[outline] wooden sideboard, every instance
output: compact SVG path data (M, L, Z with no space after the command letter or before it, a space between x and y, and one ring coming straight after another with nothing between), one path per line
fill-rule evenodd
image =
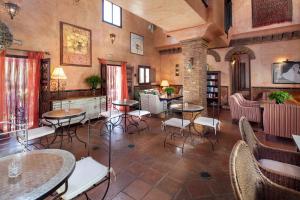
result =
M61 100L56 100L52 101L52 105L51 106L52 110L62 109L75 108L79 108L83 109L86 113L86 119L93 119L97 118L100 112L103 112L107 110L106 97L107 96L94 96L92 97L81 97L64 99L60 101Z

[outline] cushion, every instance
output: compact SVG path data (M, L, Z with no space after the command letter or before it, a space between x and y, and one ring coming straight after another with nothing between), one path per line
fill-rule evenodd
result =
M96 161L92 158L91 157L87 157L83 159L76 162L75 170L74 171L70 177L68 181L68 188L67 192L60 198L67 200L75 198L77 196L90 188L95 184L101 181L108 173L108 167L105 166ZM64 192L65 186L64 184L63 186L58 189L57 192L60 193Z
M268 159L262 159L258 161L264 168L272 170L279 173L284 174L290 177L297 177L297 179L300 179L300 167L293 165L277 161Z
M32 140L46 136L54 133L55 131L55 129L51 127L45 126L42 127L31 129L28 130L28 140Z
M199 117L195 119L194 122L196 124L198 124L210 127L217 128L219 126L220 122L218 119L215 119L207 117Z
M135 110L130 112L127 114L133 116L138 117L145 116L146 115L150 115L150 112L145 110Z
M178 118L172 118L170 119L169 119L163 122L163 123L165 126L169 126L181 128L185 128L186 127L191 123L190 120L186 120Z
M111 118L111 119L119 117L123 115L123 113L117 110L111 110L113 111L108 111L102 112L101 111L100 116L102 116L106 118Z

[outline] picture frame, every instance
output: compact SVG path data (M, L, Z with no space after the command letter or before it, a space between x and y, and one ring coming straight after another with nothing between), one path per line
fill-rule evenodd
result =
M299 62L289 61L285 61L283 62L273 63L272 66L272 74L273 84L300 84L300 60Z
M130 52L134 54L143 55L144 55L144 36L139 35L135 33L131 32L130 35Z
M60 22L60 64L65 66L66 65L86 67L91 67L92 65L92 30L88 29L71 24L63 22Z

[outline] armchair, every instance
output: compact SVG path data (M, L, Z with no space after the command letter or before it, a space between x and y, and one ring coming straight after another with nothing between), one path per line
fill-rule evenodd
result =
M245 99L241 93L235 93L234 95L236 96L240 104L244 106L251 107L251 106L258 107L260 106L260 103L257 101L253 101Z
M230 157L230 174L231 182L234 193L237 200L259 200L263 199L282 200L293 200L300 199L300 192L293 190L277 184L273 182L266 177L261 173L260 169L247 144L243 141L238 141L233 148Z
M167 106L166 102L160 101L159 96L155 94L146 94L140 93L141 108L142 110L146 110L150 112L152 114L158 114L164 112L166 110Z
M300 118L300 106L289 104L265 104L264 107L263 119L264 129L265 134L269 134L282 137L291 138L292 138L292 134L300 134L300 128L299 124Z
M261 111L259 106L246 106L241 104L236 96L237 95L231 95L229 98L229 104L230 108L231 116L233 120L238 120L243 116L245 116L249 121L259 123L261 122Z
M246 118L242 117L239 122L239 126L242 139L248 144L250 150L254 155L254 156L258 162L258 165L263 174L271 180L281 185L300 191L300 153L282 150L277 149L263 145L256 137L250 124Z

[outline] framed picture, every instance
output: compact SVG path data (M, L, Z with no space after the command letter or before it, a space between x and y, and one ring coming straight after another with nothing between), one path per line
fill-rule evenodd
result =
M285 61L287 62L273 63L272 69L273 77L273 84L300 84L300 62Z
M91 39L92 35L91 30L73 25L68 23L60 22L60 64L63 65L71 65L76 66L91 67L92 65L92 46Z
M140 35L134 33L130 33L130 39L131 45L130 43L131 48L130 46L131 53L137 54L140 55L144 55L144 37Z

